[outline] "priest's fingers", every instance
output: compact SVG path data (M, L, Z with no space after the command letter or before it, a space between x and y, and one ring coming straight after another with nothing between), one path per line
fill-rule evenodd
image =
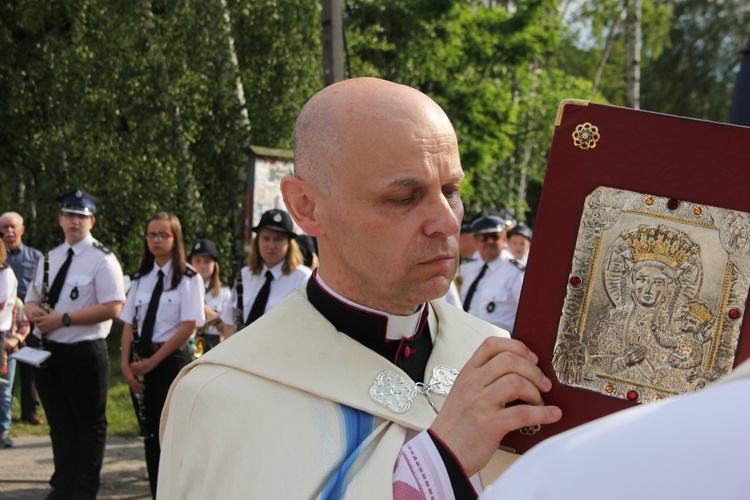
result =
M482 343L472 356L466 363L465 367L481 367L492 359L497 355L504 352L510 352L528 360L535 365L538 361L537 356L532 352L521 342L514 339L498 337L487 337Z
M480 367L475 369L482 385L486 387L505 376L511 374L516 374L533 383L539 391L546 392L550 390L551 386L551 382L543 373L539 368L526 357L520 356L513 352L505 351L496 355Z
M558 407L554 406L520 404L505 408L496 415L498 422L499 430L504 436L510 432L525 427L555 423L561 418L562 412Z
M472 475L486 465L505 434L519 428L557 421L562 416L558 407L545 406L540 393L550 390L551 382L536 365L537 357L520 342L509 339L486 339L462 369L455 382L431 428L456 457L468 475ZM507 407L510 402L521 401L525 404Z
M513 373L498 379L488 387L484 387L477 391L466 389L464 394L457 392L458 387L454 386L431 427L433 431L445 444L457 459L467 475L471 476L487 464L504 436L509 432L523 427L550 423L559 420L561 413L560 408L544 405L536 385L518 374ZM527 403L508 407L506 403L519 400Z

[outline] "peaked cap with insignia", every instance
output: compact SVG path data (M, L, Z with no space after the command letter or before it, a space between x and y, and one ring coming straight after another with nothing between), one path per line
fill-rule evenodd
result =
M258 225L252 228L253 231L258 232L263 228L267 228L279 232L288 234L291 238L295 236L293 224L291 217L286 211L278 209L271 209L263 214Z
M193 256L199 255L203 255L211 257L214 260L218 262L219 258L218 252L215 244L212 240L206 239L199 239L191 248L190 253L188 257L189 262Z
M100 200L91 194L81 189L76 189L58 197L57 200L60 203L62 212L66 212L75 213L88 216L93 216L97 210L97 206L100 202Z

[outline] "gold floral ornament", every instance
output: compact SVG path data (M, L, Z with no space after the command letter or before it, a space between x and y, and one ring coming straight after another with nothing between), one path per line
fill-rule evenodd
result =
M597 127L588 122L584 122L586 123L578 125L572 135L574 143L574 146L578 147L583 150L593 149L600 138L600 135Z

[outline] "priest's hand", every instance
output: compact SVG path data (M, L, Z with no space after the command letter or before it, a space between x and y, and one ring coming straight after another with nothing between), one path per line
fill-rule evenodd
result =
M558 407L544 405L540 392L548 392L551 387L551 382L536 365L538 358L522 343L513 339L490 337L484 341L460 372L431 428L454 455L468 476L475 474L487 464L503 438L507 433L523 427L553 423L561 419L562 413ZM523 402L512 406L506 405L517 401Z

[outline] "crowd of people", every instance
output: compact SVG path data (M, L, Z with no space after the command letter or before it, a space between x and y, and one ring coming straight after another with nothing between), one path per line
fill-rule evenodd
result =
M325 88L304 105L295 126L295 172L280 182L286 210L272 209L261 215L246 262L231 289L220 282L220 257L212 240L199 239L186 251L179 218L161 211L145 222L142 260L126 296L122 269L112 252L91 235L99 200L79 188L60 197L58 221L66 241L44 254L22 245L23 219L14 212L0 216L5 247L0 247L0 327L8 354L25 342L52 354L31 372L49 423L55 469L48 498L97 498L104 450L109 361L105 339L115 318L123 322L121 365L143 438L151 493L156 498L477 498L517 457L499 447L504 435L517 429L555 423L563 416L560 408L544 404L543 396L553 385L537 366L538 356L511 336L533 232L503 212L485 212L464 223L459 189L464 176L452 123L435 101L413 88L372 78L356 78ZM650 413L636 410L614 422L627 421L631 434L609 430L599 447L585 447L580 435L555 441L523 458L487 492L493 498L512 491L572 497L586 475L607 466L605 451L616 448L622 457L634 457L645 445L631 436L648 428L656 449L658 428L648 424ZM8 433L14 357L6 361L0 420L3 447L13 446ZM692 412L688 397L660 412L670 423ZM746 398L735 405L732 428L739 427L750 411ZM22 419L39 422L32 397L22 407ZM718 409L727 390L705 390ZM198 333L204 355L197 359L189 346ZM587 439L612 423L578 431ZM526 487L531 476L540 479L534 490ZM748 375L734 387L750 388ZM631 466L622 459L615 468L619 472ZM678 458L663 452L663 463ZM295 235L295 222L306 235Z
M106 437L106 403L109 380L109 359L105 339L115 318L123 322L121 370L131 390L134 410L144 441L146 463L152 494L156 495L160 449L158 435L160 415L171 384L181 369L197 357L193 341L197 335L202 353L208 351L267 312L312 274L297 243L290 215L282 210L269 210L261 217L247 262L232 289L221 283L219 257L216 245L209 239L198 239L186 254L180 222L175 215L161 211L145 222L143 253L138 271L129 276L129 292L125 295L125 280L119 263L112 252L91 235L99 199L81 188L61 196L58 220L66 241L45 254L22 243L24 228L22 215L11 211L0 216L4 245L0 245L0 330L4 344L0 377L0 410L1 446L10 449L14 444L10 435L12 392L17 364L23 381L21 393L21 420L36 426L44 422L37 414L36 383L49 424L55 468L48 498L95 498L98 491ZM15 353L24 346L52 353L40 366L16 361ZM306 254L312 261L315 249L308 246Z
M37 414L36 379L49 422L55 460L51 499L97 495L107 429L105 410L110 362L104 340L115 317L123 322L121 370L131 390L134 408L144 441L147 468L152 494L156 496L160 451L158 432L161 413L171 384L181 370L196 357L188 342L197 335L204 354L278 305L290 292L305 285L317 263L316 241L306 235L296 235L290 214L275 208L263 213L245 263L231 289L220 282L220 257L213 241L199 238L186 254L180 222L177 216L160 211L145 223L143 255L138 271L130 276L130 288L126 299L122 271L113 253L91 236L99 199L80 189L61 196L59 221L66 242L45 254L22 243L24 229L22 216L11 211L0 216L5 245L0 248L0 330L5 334L4 381L0 412L3 447L14 446L9 434L13 383L17 364L23 384L21 420L33 424L44 423ZM448 302L511 332L532 232L522 224L512 225L512 220L495 213L480 215L463 227L472 234L467 255L446 296ZM42 347L53 354L42 367L35 367L7 356L23 346ZM510 245L510 234L520 234L526 245ZM36 332L29 336L29 314Z

